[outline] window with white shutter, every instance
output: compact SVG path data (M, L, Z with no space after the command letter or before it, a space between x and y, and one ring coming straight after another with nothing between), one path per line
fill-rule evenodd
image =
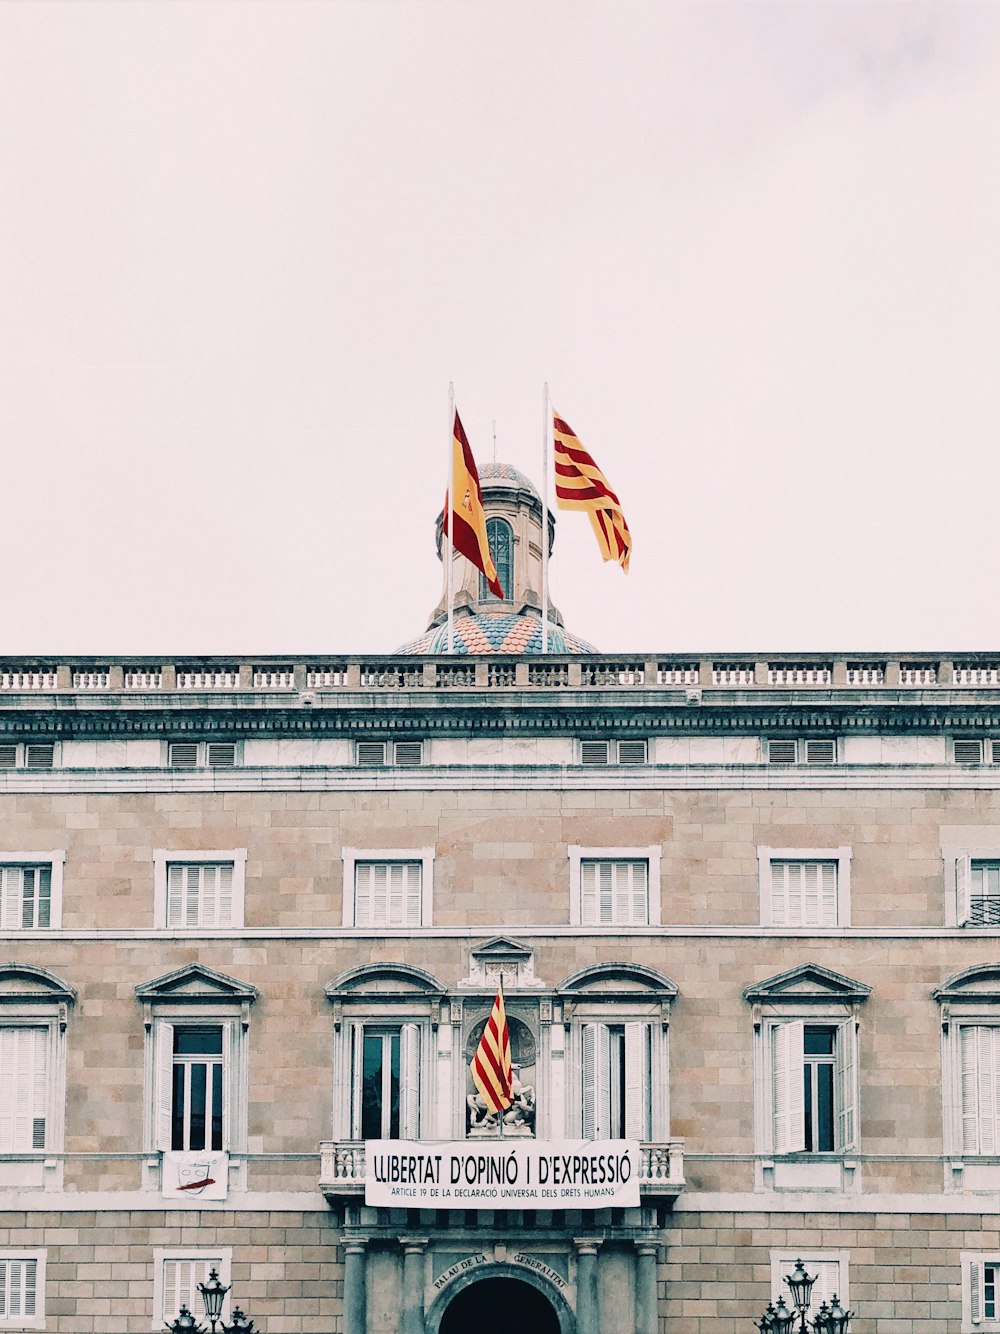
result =
M210 1272L215 1268L220 1282L225 1286L231 1285L231 1248L220 1247L212 1250L154 1248L154 1281L153 1328L162 1331L165 1324L170 1324L175 1320L182 1306L186 1306L193 1315L200 1320L205 1309L198 1285L209 1281ZM229 1320L229 1295L223 1301L222 1314L223 1320Z
M172 928L227 927L233 926L233 887L234 867L232 863L216 864L172 863L167 866L167 927Z
M0 1250L0 1329L25 1330L44 1328L44 1315L45 1251L20 1251Z
M171 931L226 930L243 925L247 849L188 851L157 849L154 853L154 912L157 927Z
M958 925L979 926L1000 926L1000 858L979 858L964 854L956 857L955 868Z
M421 1027L416 1021L391 1027L359 1023L352 1026L351 1084L352 1094L352 1137L359 1139L417 1139L420 1133L420 1087Z
M42 865L0 865L0 929L11 930L46 929L53 925L52 904L52 864Z
M771 1273L772 1301L777 1302L779 1296L784 1298L786 1306L793 1306L786 1278L791 1276L799 1258L808 1274L815 1279L812 1289L809 1310L810 1320L824 1302L829 1306L836 1295L841 1306L847 1310L849 1303L849 1287L848 1254L844 1252L822 1251L771 1251Z
M771 1147L774 1154L803 1153L841 1153L855 1147L857 1114L855 1034L853 1021L826 1023L794 1019L770 1024L770 1096L772 1127Z
M432 925L433 883L433 849L354 849L345 847L342 851L344 868L343 926L377 930L382 928L415 929Z
M647 925L649 921L649 886L648 863L645 859L616 860L584 859L580 866L581 884L582 922L586 925Z
M422 902L422 864L418 861L360 861L355 863L355 925L359 927L386 926L420 926Z
M975 1155L995 1155L1000 1153L1000 1046L1000 1027L985 1025L964 1024L959 1027L960 1095L960 1153Z
M28 1153L48 1148L46 1131L49 1096L48 1060L49 1048L49 1028L44 1026L2 1025L0 1029L0 1153Z
M1000 1254L985 1252L960 1252L962 1278L962 1334L987 1334L991 1331L1000 1331Z
M836 928L850 925L850 848L822 849L778 849L762 847L758 849L761 925L778 928Z
M647 1141L651 1138L651 1026L644 1022L607 1023L595 1022L581 1025L581 1088L583 1137L589 1139L626 1138Z

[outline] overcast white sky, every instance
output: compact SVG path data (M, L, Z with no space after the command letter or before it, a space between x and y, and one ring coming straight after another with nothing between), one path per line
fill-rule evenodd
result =
M1000 5L850 3L221 3L0 5L0 433L4 483L1 653L279 653L390 649L421 631L441 589L432 531L445 483L449 379L478 459L499 455L540 481L542 383L619 492L635 541L630 575L602 563L584 515L558 514L551 592L571 628L604 650L1000 648Z

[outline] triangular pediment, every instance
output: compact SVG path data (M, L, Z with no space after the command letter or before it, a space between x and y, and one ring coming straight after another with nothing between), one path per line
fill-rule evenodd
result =
M614 962L587 967L569 976L556 988L557 994L566 998L601 995L609 997L642 995L673 999L678 994L677 986L666 976L647 966L623 962Z
M192 963L135 988L137 997L144 1002L230 1001L243 1003L255 1000L258 994L256 987L196 963Z
M508 959L527 959L531 957L532 951L529 947L520 942L506 936L497 936L481 944L470 951L472 957L483 960Z
M0 964L0 1000L11 1001L17 1000L48 1001L72 1004L76 998L76 992L64 981L48 970L38 966L13 962Z
M422 969L401 963L384 962L358 966L341 974L326 987L325 993L329 999L359 998L363 996L442 998L445 994L445 988L434 976Z
M976 965L953 976L931 994L937 1001L965 999L987 999L1000 1001L1000 962Z
M813 963L808 963L752 985L744 990L744 998L752 1003L770 1000L795 1001L839 1001L854 1002L864 1000L870 994L871 988L851 978Z

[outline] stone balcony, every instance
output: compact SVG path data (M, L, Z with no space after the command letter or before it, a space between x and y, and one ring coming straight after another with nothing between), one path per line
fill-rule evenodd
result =
M330 1201L363 1195L365 1183L365 1141L327 1141L320 1144L321 1159L320 1190ZM685 1186L683 1167L683 1139L673 1139L661 1143L643 1142L640 1147L640 1192L645 1197L677 1197Z

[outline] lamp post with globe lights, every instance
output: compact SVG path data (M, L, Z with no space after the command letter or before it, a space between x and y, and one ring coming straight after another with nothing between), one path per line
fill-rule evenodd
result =
M793 1274L785 1276L793 1306L787 1307L783 1296L779 1296L777 1304L770 1303L760 1319L754 1323L761 1334L814 1334L849 1334L849 1327L853 1312L844 1310L835 1293L830 1303L823 1302L809 1321L808 1314L810 1309L812 1289L817 1276L808 1274L801 1259L797 1259Z

